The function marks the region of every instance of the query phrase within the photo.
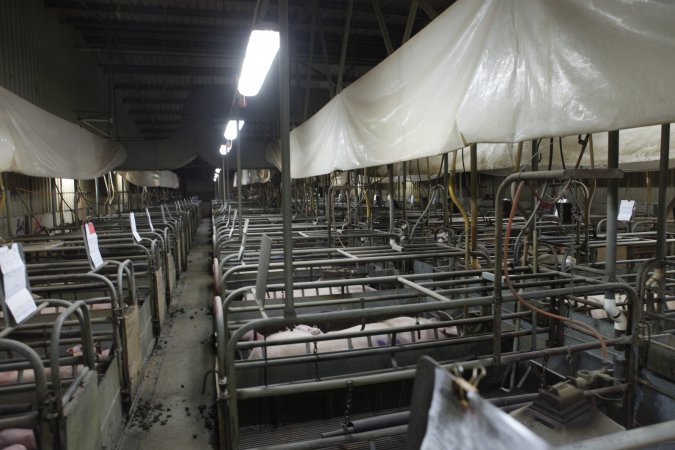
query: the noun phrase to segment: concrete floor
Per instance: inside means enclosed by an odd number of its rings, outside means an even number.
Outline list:
[[[177,287],[177,293],[169,309],[169,316],[156,348],[148,363],[135,410],[129,421],[118,448],[125,450],[178,449],[216,449],[215,404],[212,383],[207,383],[206,392],[201,394],[203,375],[212,368],[213,360],[210,346],[212,287],[209,258],[210,244],[210,222],[206,218],[200,225],[189,256],[188,268],[182,275]]]

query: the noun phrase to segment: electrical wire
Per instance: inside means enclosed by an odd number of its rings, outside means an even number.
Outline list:
[[[587,332],[596,337],[600,344],[604,364],[608,364],[608,351],[604,337],[593,327],[579,321],[549,312],[534,305],[529,302],[516,291],[510,279],[508,269],[508,250],[512,226],[517,207],[525,182],[521,181],[518,186],[513,202],[508,222],[504,239],[504,247],[503,272],[505,281],[509,289],[518,302],[527,308],[545,317],[564,322],[582,332]]]

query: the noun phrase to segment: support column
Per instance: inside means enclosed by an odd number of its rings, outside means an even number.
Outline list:
[[[226,175],[227,177],[225,158],[226,160],[226,155],[223,155],[221,161],[221,173],[219,179],[220,177],[222,192],[222,200],[223,206],[227,200],[227,192]]]
[[[100,217],[99,206],[99,198],[100,194],[99,191],[98,178],[94,178],[95,194],[95,213],[97,217]]]
[[[282,164],[282,206],[284,253],[284,273],[285,291],[284,314],[285,318],[295,317],[293,291],[292,214],[290,148],[290,76],[289,45],[288,0],[278,0],[279,14],[280,46],[279,53],[279,83],[280,129]]]
[[[50,184],[49,182],[51,193],[52,228],[57,228],[57,208],[56,185],[56,179],[50,179]]]
[[[442,166],[443,174],[442,178],[443,188],[443,193],[441,197],[442,206],[443,222],[443,226],[447,228],[449,227],[448,204],[448,187],[449,183],[448,170],[448,155],[449,154],[445,153],[442,158]]]
[[[618,207],[619,203],[618,196],[618,180],[614,179],[607,179],[607,186],[606,215],[607,220],[606,225],[606,281],[611,283],[616,281],[616,264],[617,250],[616,246],[617,240],[617,227]],[[608,169],[618,168],[619,158],[619,130],[608,132]],[[606,298],[610,298],[614,299],[614,290],[605,292]]]
[[[389,232],[393,234],[394,228],[394,185],[393,164],[388,164],[387,169],[389,185]]]
[[[660,161],[658,179],[658,201],[657,212],[658,216],[657,225],[657,243],[656,256],[657,260],[661,261],[665,260],[667,253],[667,246],[666,242],[667,232],[667,203],[669,168],[669,154],[670,124],[662,124],[661,132]],[[662,262],[658,264],[662,267]]]
[[[477,145],[473,143],[470,147],[470,185],[471,195],[470,199],[471,217],[471,226],[470,247],[472,252],[476,251],[477,247],[477,227],[478,217],[477,219],[478,212],[477,201],[478,191],[477,168]],[[466,237],[468,245],[468,242],[469,237]]]
[[[241,155],[241,148],[239,132],[239,112],[237,109],[237,121],[236,125],[237,131],[237,138],[232,145],[236,145],[237,161],[237,198],[238,220],[238,233],[241,240],[243,233],[243,221],[242,198],[242,180]]]
[[[10,189],[9,182],[9,173],[5,172],[3,174],[2,172],[4,190],[3,194],[5,197],[5,208],[7,228],[8,232],[8,236],[12,237],[15,233],[12,225],[11,216],[11,205],[10,207],[11,199]]]

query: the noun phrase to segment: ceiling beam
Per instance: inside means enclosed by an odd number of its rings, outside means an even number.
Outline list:
[[[45,0],[45,6],[48,8],[72,11],[110,14],[116,18],[124,15],[166,17],[202,18],[221,21],[221,25],[232,22],[239,23],[249,29],[255,5],[254,1],[241,1],[235,2],[228,0],[226,4],[242,12],[236,12],[214,9],[185,8],[165,6],[149,6],[138,4],[126,7],[122,5],[85,2],[77,0]],[[407,17],[406,12],[393,7],[382,10],[388,22],[404,24]],[[331,16],[338,17],[343,20],[345,12],[343,8],[327,6],[330,2],[325,2],[323,7],[319,8],[321,16],[328,18]],[[307,6],[306,0],[298,0],[288,5],[293,17],[306,12]],[[374,12],[366,5],[357,4],[354,7],[354,12],[363,17],[374,18]],[[432,6],[425,0],[429,12],[437,14]],[[272,16],[277,12],[272,11]]]
[[[188,92],[192,90],[193,85],[175,85],[171,84],[169,85],[132,83],[114,83],[113,88],[117,90],[150,91],[158,91],[163,92],[167,91],[178,92]]]
[[[126,7],[121,4],[109,4],[86,2],[75,0],[45,0],[45,6],[49,8],[73,11],[80,11],[100,13],[108,13],[112,15],[124,15],[128,14],[137,15],[146,15],[163,17],[172,16],[176,16],[190,18],[196,18],[219,19],[225,24],[229,22],[241,22],[246,25],[250,26],[252,10],[239,13],[235,13],[228,11],[191,8],[181,8],[166,6],[157,7],[138,4]],[[245,9],[252,3],[248,2],[233,2],[229,1],[230,4],[237,3],[238,9]]]
[[[435,19],[439,14],[433,7],[429,2],[428,0],[417,0],[420,6],[431,20]]]
[[[138,97],[134,98],[129,97],[127,98],[121,98],[122,103],[127,103],[131,104],[135,103],[146,104],[153,104],[157,105],[170,104],[179,104],[181,105],[185,103],[186,99],[174,99],[142,98]]]
[[[219,58],[227,58],[223,52],[217,51],[178,51],[162,49],[127,48],[117,45],[111,46],[107,48],[102,46],[95,46],[90,46],[77,47],[76,51],[83,53],[92,53],[105,55],[109,54],[140,55],[162,56],[179,57],[198,57],[218,59]]]
[[[393,46],[381,8],[378,0],[372,0],[373,8],[376,14],[377,20],[378,25],[384,41],[388,56],[394,51]]]
[[[250,22],[236,26],[223,26],[201,25],[174,23],[168,24],[160,22],[144,22],[114,19],[100,19],[95,21],[85,17],[70,16],[61,19],[60,23],[73,26],[77,30],[87,33],[106,33],[124,31],[124,32],[148,35],[162,33],[162,39],[177,39],[170,34],[190,35],[193,40],[212,40],[216,39],[226,41],[245,41],[233,44],[237,47],[244,47],[250,28]],[[350,26],[352,35],[375,36],[379,35],[376,20],[370,21],[361,20],[353,21]],[[328,19],[324,17],[317,28],[327,34],[343,35],[344,19]],[[311,27],[311,23],[295,23],[291,33],[308,33]],[[396,21],[387,19],[388,23],[403,27],[406,21]]]
[[[167,126],[176,126],[181,124],[181,120],[158,120],[154,121],[145,119],[138,119],[133,122],[137,123],[135,124],[140,126],[144,125]]]
[[[131,115],[139,116],[147,116],[151,113],[155,120],[164,120],[170,118],[175,118],[180,120],[182,116],[182,111],[178,110],[174,111],[159,110],[150,110],[142,109],[135,107],[134,108],[130,108],[126,111]]]
[[[178,130],[175,128],[171,129],[167,129],[164,127],[153,127],[151,128],[140,128],[139,131],[140,133],[144,134],[165,135],[169,135],[173,134]]]
[[[227,67],[188,66],[172,66],[166,65],[144,64],[114,63],[100,63],[106,73],[124,73],[137,74],[160,75],[187,75],[200,76],[223,77],[228,77],[233,80],[236,73],[237,66]]]

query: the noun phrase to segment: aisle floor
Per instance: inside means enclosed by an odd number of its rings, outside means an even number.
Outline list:
[[[169,309],[169,315],[155,350],[148,363],[135,410],[127,425],[118,448],[123,450],[180,449],[216,449],[216,424],[212,383],[207,383],[205,394],[201,392],[204,375],[212,366],[210,343],[212,287],[212,278],[209,272],[210,222],[206,219],[201,222],[189,256],[189,263],[178,284],[175,297]]]

